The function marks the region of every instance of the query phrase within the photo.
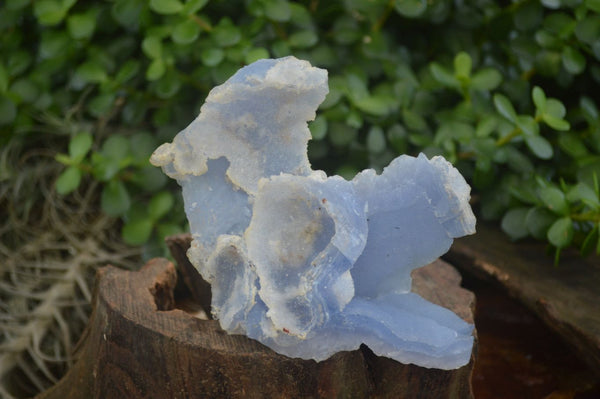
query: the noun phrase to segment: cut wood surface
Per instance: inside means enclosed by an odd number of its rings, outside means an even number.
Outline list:
[[[553,330],[561,336],[577,350],[581,358],[600,374],[600,261],[598,257],[583,259],[576,253],[565,251],[558,266],[553,265],[553,256],[547,254],[543,243],[528,241],[513,243],[498,229],[484,224],[478,224],[477,234],[456,240],[451,250],[444,258],[461,269],[477,277],[493,281],[505,288],[509,294],[519,300],[534,312]]]
[[[241,335],[228,335],[215,320],[202,320],[176,307],[178,299],[174,293],[177,285],[177,273],[174,265],[164,259],[153,259],[136,273],[108,266],[98,271],[91,319],[80,344],[75,365],[56,386],[39,395],[39,399],[92,398],[467,398],[472,397],[470,380],[473,367],[473,357],[469,364],[456,370],[447,371],[402,364],[390,359],[376,356],[364,345],[358,350],[339,353],[322,362],[290,358],[276,353],[258,342]],[[460,287],[460,275],[453,267],[440,260],[414,273],[414,290],[430,300],[451,309],[469,322],[473,321],[474,295]],[[207,295],[197,292],[196,296],[207,299]],[[179,250],[186,252],[184,244]]]

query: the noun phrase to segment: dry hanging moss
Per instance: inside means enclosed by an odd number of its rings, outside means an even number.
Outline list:
[[[39,148],[25,150],[14,145],[7,145],[0,153],[0,284],[0,397],[7,399],[32,396],[57,382],[73,363],[77,355],[76,344],[88,320],[94,275],[98,267],[108,264],[129,268],[139,265],[140,251],[120,243],[116,219],[99,212],[100,186],[95,182],[82,184],[78,191],[66,197],[59,196],[54,189],[54,183],[62,168],[54,159],[55,151]]]

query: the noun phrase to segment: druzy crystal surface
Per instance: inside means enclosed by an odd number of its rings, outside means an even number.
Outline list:
[[[210,92],[197,118],[172,140],[157,149],[150,160],[182,186],[185,208],[194,240],[187,256],[212,287],[212,313],[229,333],[244,334],[287,356],[321,361],[340,351],[357,349],[362,342],[379,355],[420,366],[447,369],[458,368],[469,361],[473,341],[472,326],[445,308],[432,304],[411,291],[411,270],[429,263],[448,250],[454,238],[475,232],[475,219],[469,205],[470,188],[457,170],[443,158],[399,156],[380,173],[365,169],[351,181],[312,170],[307,157],[307,143],[311,136],[307,124],[328,92],[326,71],[292,57],[258,61],[238,71],[233,77]]]

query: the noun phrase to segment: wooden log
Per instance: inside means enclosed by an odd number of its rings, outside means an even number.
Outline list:
[[[456,370],[447,371],[402,364],[386,358],[376,356],[364,345],[358,350],[341,352],[322,362],[290,358],[276,353],[258,342],[241,335],[228,335],[215,320],[202,320],[176,307],[177,299],[174,295],[177,278],[175,266],[165,259],[154,259],[137,272],[124,271],[110,266],[100,269],[97,275],[92,315],[80,346],[75,365],[56,386],[39,395],[38,399],[94,398],[471,398],[472,394],[470,381],[474,356],[469,364]],[[460,275],[448,264],[438,261],[414,273],[415,288],[421,295],[455,311],[469,322],[473,321],[474,295],[460,287]]]
[[[545,244],[529,240],[513,243],[497,228],[480,222],[477,227],[477,234],[456,240],[451,250],[444,258],[478,278],[490,281],[501,286],[513,297],[517,299],[540,317],[549,328],[557,332],[600,376],[600,260],[597,256],[584,259],[577,253],[569,250],[563,252],[559,266],[553,265],[553,256],[547,253]]]

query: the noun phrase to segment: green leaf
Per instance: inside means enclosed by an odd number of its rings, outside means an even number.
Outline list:
[[[159,238],[163,239],[165,237],[182,233],[185,230],[182,227],[172,223],[162,223],[157,226],[159,237]]]
[[[145,166],[149,164],[149,159],[151,155],[157,146],[157,142],[153,135],[149,133],[145,132],[141,132],[133,135],[130,139],[130,143],[129,147],[133,160],[136,164]]]
[[[581,73],[585,70],[586,64],[586,59],[583,54],[576,49],[569,46],[564,46],[562,54],[562,63],[566,70],[570,73],[576,75]]]
[[[472,64],[472,60],[469,54],[465,52],[460,52],[455,56],[454,61],[454,68],[455,76],[460,79],[468,79],[471,74]]]
[[[162,59],[156,59],[151,62],[146,72],[146,79],[150,81],[154,81],[159,79],[165,74],[166,70],[166,65]]]
[[[491,90],[495,89],[499,86],[502,81],[502,76],[496,69],[492,68],[483,68],[476,72],[471,78],[470,87],[476,90]]]
[[[574,30],[577,23],[571,15],[561,12],[557,13],[548,13],[544,20],[543,24],[545,29],[550,32],[557,35],[561,38],[567,38],[571,36]]]
[[[358,133],[357,130],[345,124],[338,122],[333,122],[329,124],[328,135],[327,135],[330,141],[334,146],[341,147],[345,147],[355,140]]]
[[[260,47],[259,48],[255,48],[250,50],[246,55],[245,58],[245,63],[250,64],[258,60],[262,59],[266,59],[270,57],[268,50],[264,48]]]
[[[182,82],[178,75],[172,71],[169,71],[169,73],[166,73],[157,83],[155,87],[155,91],[158,96],[163,99],[167,99],[172,97],[176,95],[181,87],[182,86]]]
[[[96,25],[96,15],[92,13],[86,13],[82,14],[75,14],[68,17],[67,22],[67,26],[70,34],[72,38],[77,39],[86,39],[91,37],[95,29]]]
[[[387,132],[387,137],[389,142],[394,150],[399,154],[404,154],[407,150],[407,133],[405,128],[401,124],[397,123],[389,128]]]
[[[111,16],[121,25],[127,29],[137,30],[141,19],[140,16],[141,12],[145,5],[144,2],[140,2],[129,0],[117,0],[113,5],[111,9]]]
[[[322,140],[326,136],[327,132],[327,118],[321,115],[317,116],[313,122],[309,123],[309,127],[313,140]]]
[[[182,45],[193,43],[199,37],[201,29],[199,25],[194,21],[189,19],[180,23],[175,26],[171,35],[174,42],[178,44],[184,44]]]
[[[596,106],[595,101],[590,98],[583,95],[580,99],[580,106],[585,116],[589,120],[594,121],[594,122],[600,118],[600,114]]]
[[[561,149],[562,149],[573,158],[578,159],[588,155],[588,151],[582,140],[574,133],[562,133],[558,139],[558,143]]]
[[[407,128],[417,131],[423,131],[427,130],[428,126],[426,120],[420,115],[412,110],[408,109],[403,109],[402,114],[403,121]]]
[[[348,96],[353,102],[358,101],[369,96],[369,92],[367,86],[367,82],[360,76],[354,73],[350,73],[345,76],[346,80],[346,84],[345,88]]]
[[[302,31],[296,32],[289,36],[288,43],[290,47],[301,48],[307,48],[312,46],[318,42],[318,36],[314,31],[310,30],[306,30]]]
[[[76,69],[76,73],[79,78],[86,83],[101,83],[107,80],[107,74],[103,67],[96,63],[88,61],[82,64]]]
[[[555,187],[551,186],[547,186],[545,187],[541,187],[538,191],[539,196],[542,201],[549,210],[557,214],[565,215],[568,214],[569,210],[568,204],[566,200],[565,195],[561,190]]]
[[[53,26],[58,24],[63,21],[69,8],[64,7],[60,1],[56,0],[38,0],[33,2],[34,13],[40,25],[47,26]]]
[[[5,2],[7,10],[16,10],[21,9],[27,6],[32,1],[30,0],[8,0]]]
[[[69,166],[73,164],[73,161],[69,155],[59,153],[55,155],[55,160],[60,163],[64,165]]]
[[[459,142],[465,143],[470,142],[475,134],[474,128],[470,124],[453,120],[449,120],[451,121],[441,123],[436,133],[434,143],[438,145],[442,144],[447,141],[455,140]]]
[[[213,68],[211,71],[212,78],[215,83],[220,84],[224,82],[236,73],[239,69],[239,65],[229,62],[226,60],[221,63],[219,68]]]
[[[566,121],[564,119],[558,118],[550,114],[545,113],[542,116],[543,121],[549,126],[554,129],[560,131],[568,131],[570,128],[570,124]]]
[[[430,69],[431,73],[435,80],[436,80],[443,85],[447,87],[454,88],[460,88],[460,83],[455,76],[451,73],[445,68],[439,64],[434,62],[434,63],[430,64]]]
[[[532,97],[535,105],[539,112],[544,112],[546,107],[546,96],[544,92],[540,87],[536,86],[535,86],[532,91]]]
[[[538,30],[535,34],[535,39],[538,44],[544,48],[549,49],[555,49],[561,47],[561,41],[554,35],[545,30]]]
[[[67,51],[71,39],[69,37],[66,33],[62,31],[58,32],[51,31],[47,31],[42,34],[41,42],[39,46],[38,56],[44,60],[56,59],[61,57]]]
[[[387,97],[377,96],[369,96],[353,102],[355,106],[364,112],[372,115],[379,116],[384,116],[389,114],[391,110],[390,105],[393,104],[393,100]]]
[[[236,44],[240,41],[241,37],[241,33],[240,29],[236,26],[227,18],[223,18],[219,23],[212,31],[212,36],[219,47],[227,47],[232,46]]]
[[[545,159],[550,159],[553,155],[553,149],[551,144],[543,137],[538,135],[532,136],[526,136],[525,139],[527,145],[530,149],[538,158]]]
[[[558,248],[563,248],[567,246],[571,243],[573,236],[573,223],[570,217],[564,217],[555,221],[551,226],[548,231],[547,236],[548,241],[552,244]]]
[[[581,41],[590,45],[594,43],[600,36],[600,16],[596,15],[588,15],[582,20],[578,22],[575,31],[576,37]]]
[[[101,206],[104,212],[110,216],[119,216],[124,214],[130,208],[131,202],[129,194],[122,181],[118,180],[110,180],[103,190],[101,196]]]
[[[119,171],[126,167],[131,163],[132,159],[129,152],[129,141],[124,135],[112,135],[103,144],[100,152],[96,152],[92,153],[92,157],[93,173],[95,178],[101,181],[107,181],[113,179]]]
[[[127,60],[121,67],[117,73],[114,80],[119,84],[122,84],[135,77],[140,69],[140,62],[136,60]]]
[[[541,23],[543,14],[543,10],[539,3],[540,2],[527,2],[518,7],[514,15],[514,22],[515,26],[518,30],[525,31],[529,31],[537,27]]]
[[[138,218],[128,222],[124,225],[121,233],[124,241],[130,245],[142,245],[146,243],[150,237],[154,226],[152,220],[142,218]]]
[[[358,172],[358,171],[355,166],[349,165],[343,165],[335,171],[335,174],[340,176],[347,180],[351,180],[355,177]]]
[[[364,120],[363,117],[360,112],[357,112],[357,110],[353,110],[351,109],[347,114],[345,120],[346,124],[351,127],[357,129],[361,128],[363,124]]]
[[[525,223],[529,232],[534,238],[539,239],[545,239],[549,228],[556,219],[556,216],[545,208],[535,207],[530,209],[526,216]]]
[[[395,10],[400,14],[406,17],[414,18],[420,16],[426,11],[427,7],[427,0],[395,0],[394,5]]]
[[[596,247],[596,243],[600,243],[600,225],[596,224],[593,229],[589,232],[583,241],[581,245],[581,256],[588,256],[593,252]],[[597,249],[600,250],[600,246],[598,246]]]
[[[535,67],[541,76],[546,77],[550,77],[554,78],[560,73],[562,59],[560,51],[548,50],[542,50],[535,53]]]
[[[503,217],[501,222],[501,226],[502,230],[508,234],[514,240],[526,237],[529,233],[525,222],[528,211],[529,213],[529,208],[523,208],[514,208],[508,211]]]
[[[512,185],[508,188],[510,193],[511,194],[520,201],[529,204],[537,205],[539,202],[538,196],[536,190],[532,188],[530,181],[526,180],[524,181],[519,181],[511,182]]]
[[[570,189],[566,197],[570,202],[574,202],[581,201],[585,204],[593,208],[600,208],[600,199],[593,188],[583,182],[579,182],[579,183]]]
[[[93,116],[98,118],[101,117],[111,110],[114,104],[115,100],[115,95],[112,93],[105,93],[94,97],[88,103],[86,108]]]
[[[600,156],[595,156],[597,157],[592,157],[584,163],[583,162],[577,171],[577,177],[578,181],[583,182],[592,187],[596,187],[596,181],[600,176]]]
[[[516,120],[516,124],[522,131],[525,136],[536,136],[539,132],[539,127],[538,123],[534,119],[534,118],[528,115],[518,115]]]
[[[174,199],[172,195],[167,191],[162,191],[162,192],[155,194],[150,201],[148,208],[149,218],[154,221],[157,221],[169,212],[172,208],[174,203]]]
[[[102,155],[107,158],[120,162],[124,160],[129,156],[130,150],[130,143],[128,139],[123,135],[111,135],[103,144],[101,150]]]
[[[496,108],[499,113],[507,119],[512,122],[516,122],[517,116],[516,112],[509,99],[505,96],[498,93],[493,96],[493,101]]]
[[[15,51],[7,58],[7,62],[6,66],[8,76],[17,76],[24,72],[31,64],[33,60],[32,55],[27,52],[21,51]]]
[[[182,11],[183,14],[187,15],[191,15],[196,13],[204,7],[208,2],[208,0],[188,0],[184,5],[184,7]]]
[[[91,148],[93,141],[92,135],[87,132],[81,132],[72,138],[69,143],[69,154],[72,159],[76,162],[80,162],[86,156],[88,152]]]
[[[61,173],[56,181],[56,189],[59,194],[65,195],[75,190],[79,186],[81,179],[81,173],[79,169],[75,166],[71,166]]]
[[[348,45],[354,43],[360,39],[361,35],[358,25],[355,19],[347,15],[343,15],[334,20],[333,27],[333,39],[337,44],[344,45]]]
[[[541,0],[541,3],[546,7],[552,9],[556,9],[560,8],[561,4],[561,0]]]
[[[585,0],[585,5],[588,9],[596,12],[600,12],[600,0]]]
[[[594,251],[597,242],[600,242],[599,231],[599,226],[597,223],[592,230],[587,234],[581,246],[581,255],[584,257],[590,255]]]
[[[223,50],[219,48],[209,48],[201,51],[200,57],[205,66],[213,67],[221,63],[225,56],[225,54]]]
[[[280,22],[285,22],[289,20],[291,16],[291,10],[289,2],[286,0],[265,0],[263,4],[265,15],[268,19]]]
[[[143,190],[147,192],[154,192],[163,187],[164,187],[167,182],[167,178],[165,174],[163,174],[161,170],[155,167],[151,166],[147,166],[136,170],[132,178],[132,182]]]
[[[566,114],[566,109],[562,102],[558,100],[553,98],[549,98],[546,102],[545,113],[546,113],[556,118],[563,118]]]
[[[15,120],[17,113],[17,108],[13,101],[6,97],[0,95],[0,125],[6,125],[10,124]]]
[[[373,154],[377,154],[383,152],[386,148],[386,141],[384,133],[382,128],[378,126],[374,126],[368,131],[367,136],[366,143],[368,151]]]
[[[154,59],[158,59],[162,57],[162,42],[159,36],[149,36],[144,38],[142,42],[142,50],[149,58]]]
[[[480,138],[487,137],[495,130],[498,124],[497,118],[490,114],[482,117],[482,118],[477,125],[475,133],[475,136]]]
[[[150,0],[149,5],[151,9],[157,13],[166,15],[178,13],[183,10],[184,7],[181,1],[177,0]]]

